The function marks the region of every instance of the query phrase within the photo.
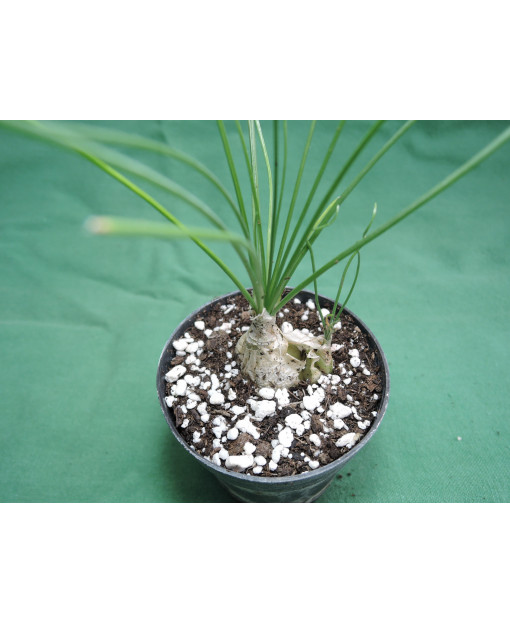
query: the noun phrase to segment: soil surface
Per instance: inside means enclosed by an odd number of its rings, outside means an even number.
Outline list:
[[[190,447],[205,458],[228,469],[266,477],[296,475],[327,464],[349,451],[370,429],[382,399],[382,378],[376,355],[352,317],[344,312],[332,339],[334,364],[333,372],[320,378],[317,384],[302,382],[297,387],[287,390],[260,389],[243,377],[236,359],[235,347],[238,339],[250,326],[250,309],[244,298],[238,295],[212,306],[207,316],[199,317],[174,344],[176,354],[166,375],[166,402],[173,411],[177,427]],[[289,303],[277,316],[277,324],[290,323],[294,329],[307,330],[314,335],[322,334],[319,316],[313,301],[302,296]]]

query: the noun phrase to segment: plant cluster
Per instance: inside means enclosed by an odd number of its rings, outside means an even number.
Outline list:
[[[367,162],[339,195],[338,190],[348,172],[383,126],[383,120],[373,123],[352,153],[348,155],[323,196],[315,197],[328,166],[337,160],[335,151],[346,122],[338,123],[304,203],[298,204],[303,177],[316,125],[315,121],[311,123],[297,173],[292,183],[288,207],[283,202],[285,187],[291,174],[287,171],[288,151],[288,122],[273,121],[273,156],[272,160],[259,121],[234,122],[245,162],[236,163],[225,124],[220,121],[218,127],[233,186],[234,196],[208,168],[191,156],[164,143],[120,131],[76,124],[29,122],[2,122],[5,126],[53,143],[80,154],[143,199],[167,219],[168,225],[151,221],[96,217],[89,221],[88,228],[99,234],[146,235],[168,238],[189,238],[205,252],[229,277],[248,301],[254,313],[252,327],[237,345],[244,372],[258,385],[291,386],[301,378],[313,379],[331,369],[331,340],[332,330],[353,290],[359,273],[361,249],[445,190],[502,146],[510,137],[509,127],[483,149],[431,189],[377,228],[371,229],[376,213],[375,207],[368,225],[360,238],[320,266],[316,266],[313,248],[324,229],[334,224],[341,206],[366,175],[415,122],[405,122]],[[284,336],[275,324],[275,314],[312,282],[317,295],[317,279],[344,259],[345,265],[333,309],[326,317],[317,304],[325,334],[313,339],[296,331]],[[224,223],[210,206],[173,180],[142,162],[113,149],[115,145],[163,154],[192,168],[206,179],[221,193],[238,225],[238,231]],[[129,175],[154,185],[185,202],[209,221],[211,228],[188,227]],[[251,282],[251,289],[244,284],[242,278],[207,245],[207,241],[226,241],[232,245]],[[293,275],[309,254],[312,271],[297,285],[285,292]],[[353,282],[348,294],[341,304],[340,299],[348,270],[354,261],[356,266]],[[248,197],[243,191],[240,179],[241,166],[246,168],[250,185]],[[261,196],[261,175],[267,178],[268,197],[264,206]]]

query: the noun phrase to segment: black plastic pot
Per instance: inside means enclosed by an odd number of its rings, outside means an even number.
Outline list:
[[[235,498],[244,502],[265,502],[284,503],[313,502],[325,491],[339,470],[365,446],[376,432],[385,413],[389,401],[390,387],[389,372],[386,358],[376,338],[361,320],[349,310],[345,310],[355,321],[365,335],[371,347],[375,349],[383,377],[383,394],[380,406],[375,420],[367,434],[349,451],[336,460],[327,465],[299,475],[282,477],[261,477],[235,472],[214,464],[191,449],[182,437],[175,424],[173,410],[165,404],[165,375],[171,367],[170,361],[176,356],[172,343],[191,327],[199,314],[204,316],[213,304],[225,302],[227,298],[240,293],[234,292],[221,297],[193,312],[176,328],[164,347],[160,359],[157,374],[157,390],[161,407],[170,428],[177,440],[204,468],[213,473]],[[299,296],[303,302],[309,299],[314,299],[314,293],[307,291],[302,291]],[[331,307],[334,301],[325,297],[318,297],[322,307]]]

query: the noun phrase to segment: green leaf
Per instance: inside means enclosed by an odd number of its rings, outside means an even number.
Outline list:
[[[201,228],[178,227],[146,220],[99,216],[92,216],[85,223],[86,229],[95,234],[108,235],[135,236],[147,236],[168,239],[175,239],[196,238],[221,242],[235,242],[246,247],[253,252],[251,243],[239,235],[233,232]]]

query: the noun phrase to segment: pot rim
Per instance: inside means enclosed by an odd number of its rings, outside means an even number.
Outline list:
[[[167,406],[164,400],[164,392],[160,394],[160,381],[162,374],[162,361],[167,349],[171,347],[177,333],[183,333],[198,313],[211,304],[227,298],[241,294],[239,290],[220,296],[201,306],[188,315],[174,330],[164,346],[159,359],[156,380],[157,392],[161,408],[168,424],[177,441],[196,459],[207,469],[244,482],[255,482],[260,484],[297,483],[331,472],[336,466],[338,470],[367,444],[377,430],[387,409],[390,393],[390,383],[388,363],[385,355],[377,338],[359,317],[347,308],[343,308],[368,336],[378,351],[385,378],[383,391],[384,395],[372,425],[361,441],[344,454],[332,462],[301,474],[276,477],[265,477],[238,472],[218,466],[211,461],[204,458],[191,448],[182,437],[174,421],[172,409]],[[315,293],[308,290],[301,290],[297,297],[304,295],[315,299]],[[319,295],[320,298],[333,303],[334,301],[328,297]]]

